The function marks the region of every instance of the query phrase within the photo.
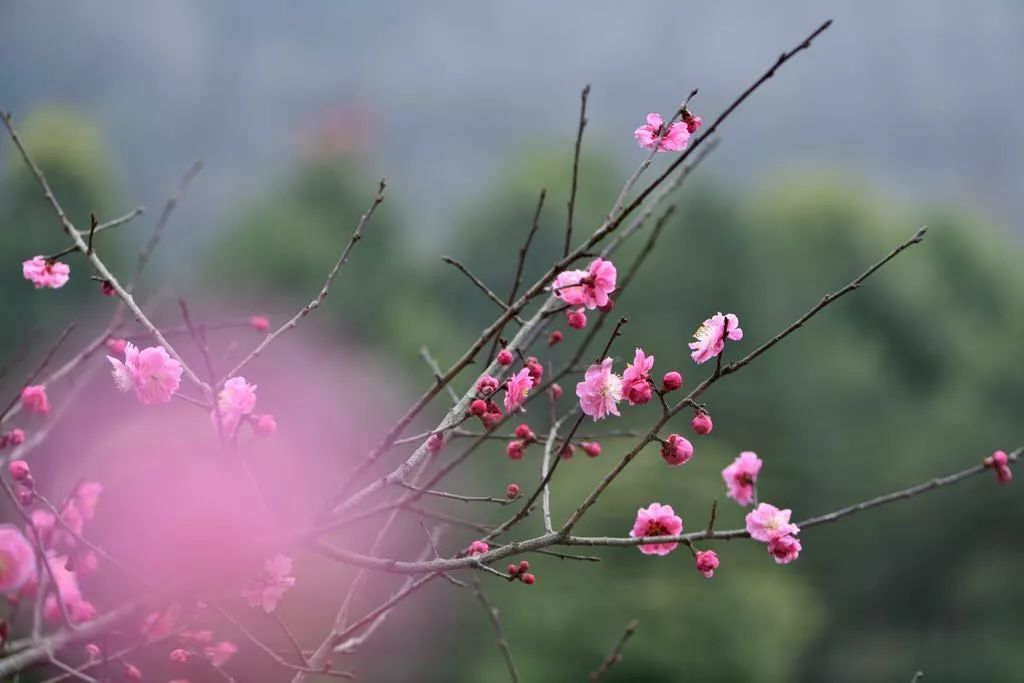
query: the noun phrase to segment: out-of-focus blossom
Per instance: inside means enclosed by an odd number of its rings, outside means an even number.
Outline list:
[[[56,289],[61,287],[69,281],[70,268],[68,265],[58,261],[48,262],[42,255],[38,255],[23,262],[23,277],[32,282],[36,289],[45,288],[51,288]]]

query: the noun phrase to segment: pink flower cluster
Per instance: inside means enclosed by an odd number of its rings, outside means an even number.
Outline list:
[[[1003,451],[999,450],[994,452],[992,456],[985,463],[994,469],[997,481],[1002,484],[1010,483],[1012,479],[1012,471],[1009,465],[1009,456]]]
[[[767,503],[762,503],[746,515],[746,527],[747,531],[753,539],[767,543],[768,552],[778,564],[787,564],[797,558],[802,548],[801,543],[796,537],[800,530],[798,526],[790,522],[791,511],[787,509],[781,510]]]
[[[134,390],[137,398],[144,406],[168,402],[180,386],[182,367],[178,361],[171,358],[165,348],[161,346],[146,348],[140,351],[134,344],[126,341],[124,349],[125,358],[124,362],[107,355],[113,369],[112,372],[116,387],[123,392]]]
[[[639,509],[634,525],[629,534],[633,538],[640,538],[678,535],[682,533],[683,527],[682,519],[675,514],[672,507],[655,502],[646,507]],[[642,543],[637,547],[643,554],[664,556],[668,554],[678,546],[677,542]]]
[[[295,577],[291,575],[293,561],[291,557],[283,554],[279,554],[266,561],[264,574],[260,579],[252,582],[242,590],[241,595],[252,607],[261,607],[265,612],[270,613],[274,611],[285,592],[294,586],[296,582]]]
[[[24,278],[32,282],[36,289],[45,288],[58,289],[69,281],[70,266],[58,261],[49,262],[43,256],[37,255],[31,259],[24,261],[22,265]]]
[[[616,289],[617,271],[613,263],[597,257],[586,270],[562,271],[555,279],[552,290],[555,295],[570,306],[581,306],[590,310],[607,307],[611,301],[609,295]],[[578,328],[570,317],[570,326],[579,329],[585,325],[585,316]]]
[[[650,374],[654,364],[654,355],[646,356],[643,350],[637,346],[633,364],[628,364],[622,375],[622,393],[630,405],[639,405],[647,403],[652,398],[652,382]]]
[[[218,394],[216,410],[211,411],[211,421],[217,428],[217,419],[220,418],[220,430],[225,439],[233,439],[243,419],[251,415],[256,403],[256,385],[247,383],[244,377],[239,376],[228,379]]]
[[[731,313],[723,316],[720,312],[715,315],[705,320],[701,326],[693,335],[696,341],[689,343],[692,358],[696,363],[701,364],[717,356],[723,351],[726,338],[735,341],[742,340],[743,332],[739,325],[737,316]]]

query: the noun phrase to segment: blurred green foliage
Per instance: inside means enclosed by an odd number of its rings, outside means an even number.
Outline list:
[[[638,507],[655,500],[675,505],[690,530],[705,526],[712,500],[720,501],[719,528],[741,526],[743,511],[725,498],[719,471],[741,450],[756,450],[764,459],[761,498],[795,510],[798,519],[969,466],[995,449],[1019,446],[1024,387],[1017,357],[1024,332],[1024,276],[1018,266],[1021,246],[992,226],[954,211],[904,208],[848,177],[779,174],[757,192],[733,190],[723,183],[696,180],[680,196],[679,209],[639,278],[617,301],[616,312],[631,319],[614,350],[620,368],[636,344],[655,354],[657,373],[679,368],[690,388],[711,370],[692,365],[686,345],[698,323],[716,310],[738,312],[746,339],[726,348],[733,358],[774,335],[827,293],[844,285],[925,223],[929,237],[737,376],[728,378],[704,396],[716,424],[712,436],[693,437],[685,414],[672,427],[695,441],[696,457],[684,467],[668,470],[653,449],[633,464],[577,529],[582,534],[626,534]],[[641,626],[609,680],[906,681],[920,667],[934,680],[1013,680],[1024,664],[1018,648],[1024,593],[1016,580],[1024,515],[1016,487],[997,487],[991,477],[980,477],[961,486],[806,532],[800,561],[778,568],[757,544],[721,544],[722,566],[712,582],[701,578],[684,548],[666,558],[644,557],[632,549],[599,551],[600,565],[536,556],[537,586],[487,581],[525,680],[578,680],[602,660],[632,618]],[[413,350],[426,341],[445,367],[498,311],[456,271],[435,261],[442,248],[417,258],[400,234],[393,201],[375,220],[335,289],[337,299],[321,313],[410,368],[421,365]],[[241,280],[275,296],[314,293],[371,197],[372,181],[356,173],[352,161],[301,165],[239,218],[210,268],[221,286]],[[511,283],[517,251],[530,226],[540,187],[549,190],[541,227],[526,267],[528,284],[561,252],[568,180],[566,155],[548,150],[514,160],[489,192],[467,202],[448,250],[504,297]],[[445,614],[426,633],[396,621],[357,665],[383,680],[502,680],[504,667],[479,604],[441,587],[434,607]],[[450,489],[497,495],[513,480],[528,489],[537,476],[539,449],[532,448],[523,462],[510,462],[500,442],[480,452]],[[631,442],[610,438],[596,461],[579,455],[560,470],[554,486],[555,516],[563,519]],[[615,163],[585,154],[575,234],[587,234],[602,220],[622,181]],[[538,354],[549,368],[561,365],[578,335],[559,320],[568,342]],[[653,419],[654,406],[627,410],[615,427],[644,427]],[[643,237],[614,258],[623,274]],[[472,541],[461,532],[448,537],[450,550]],[[536,431],[545,425],[544,409],[527,416]],[[467,507],[455,503],[449,511],[467,517]],[[409,656],[380,658],[382,650]]]
[[[17,324],[0,325],[0,349],[11,349],[26,339],[28,331],[48,323],[61,324],[87,317],[80,315],[84,302],[97,300],[98,284],[81,275],[91,272],[86,263],[76,254],[62,259],[72,268],[72,278],[57,295],[50,290],[36,291],[22,275],[20,263],[36,255],[49,256],[71,244],[44,198],[36,179],[25,165],[13,143],[7,149],[0,187],[0,251],[12,263],[0,271],[0,290],[6,293],[5,315]],[[124,208],[118,204],[117,179],[109,161],[111,154],[97,127],[74,112],[52,106],[31,112],[22,120],[15,120],[21,136],[71,220],[81,229],[88,229],[91,211],[101,222],[112,218]],[[123,264],[116,228],[98,239],[107,263],[115,268]]]

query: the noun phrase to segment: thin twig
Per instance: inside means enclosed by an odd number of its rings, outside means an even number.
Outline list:
[[[589,84],[582,89],[580,98],[581,102],[577,134],[574,149],[571,179],[570,195],[567,204],[567,213],[565,237],[563,256],[568,255],[571,246],[575,201],[577,193],[579,163],[582,139],[584,130],[587,123],[586,112],[587,102],[590,90]]]
[[[338,273],[346,264],[350,254],[354,247],[362,238],[362,232],[375,210],[384,199],[384,193],[386,186],[386,179],[382,178],[379,182],[378,190],[369,208],[361,217],[355,230],[336,263],[330,271],[318,295],[286,323],[263,339],[260,344],[230,371],[225,375],[224,379],[238,375],[245,366],[256,358],[272,343],[284,333],[296,327],[300,320],[319,307],[328,295],[331,286]]]
[[[476,597],[484,609],[495,631],[497,644],[507,666],[510,678],[513,683],[517,683],[520,679],[518,670],[513,657],[503,628],[500,621],[498,609],[490,604],[483,592],[479,579],[474,577],[473,582],[473,588]]]
[[[599,667],[589,675],[589,681],[593,683],[601,680],[610,669],[622,659],[622,652],[627,642],[637,629],[639,624],[638,620],[633,620],[627,626],[623,634],[608,656],[603,661]]]
[[[510,312],[510,307],[499,296],[478,278],[468,270],[466,266],[454,258],[447,256],[443,256],[442,261],[457,268],[462,273],[479,289],[504,312]],[[512,318],[522,326],[524,323],[523,319],[513,312]],[[439,371],[438,380],[442,376]]]

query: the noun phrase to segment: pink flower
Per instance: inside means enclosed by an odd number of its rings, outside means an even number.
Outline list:
[[[767,549],[777,564],[787,564],[797,558],[802,549],[802,545],[798,539],[790,535],[784,535],[769,541]]]
[[[695,558],[696,569],[703,574],[706,578],[713,578],[714,570],[719,567],[720,562],[715,551],[697,551]]]
[[[556,401],[560,399],[563,394],[563,389],[559,384],[555,383],[549,388],[551,398]]]
[[[587,323],[587,318],[585,312],[585,308],[581,307],[580,308],[567,311],[566,316],[569,327],[578,330],[585,328]]]
[[[267,317],[259,315],[255,315],[249,318],[249,325],[255,330],[259,332],[264,333],[269,330],[270,323]]]
[[[670,125],[662,138],[658,147],[658,152],[680,151],[686,148],[690,135],[687,124],[682,122],[677,122]],[[649,149],[653,148],[663,130],[664,121],[658,113],[649,113],[646,119],[647,123],[634,131],[634,135],[639,145],[644,148]]]
[[[594,421],[602,420],[609,414],[620,416],[617,404],[622,398],[622,380],[611,371],[613,360],[607,357],[600,365],[596,364],[590,366],[585,373],[585,381],[577,383],[576,394],[579,398],[581,407],[585,414],[592,417]]]
[[[601,454],[602,450],[600,443],[596,442],[582,442],[580,445],[586,454],[590,457],[597,457]]]
[[[255,417],[253,424],[253,428],[257,436],[264,438],[272,436],[276,433],[277,426],[275,418],[272,414],[263,414]]]
[[[91,620],[96,617],[97,612],[94,606],[84,598],[79,587],[76,574],[68,569],[68,557],[51,554],[47,555],[46,559],[49,571],[53,576],[62,601],[68,612],[68,616],[73,623],[79,623]],[[43,615],[51,621],[60,621],[62,617],[59,605],[55,596],[52,592],[44,600]]]
[[[21,399],[22,407],[29,412],[46,415],[50,408],[45,388],[43,385],[30,385],[23,388],[21,394]]]
[[[37,290],[46,287],[56,289],[67,283],[69,279],[70,267],[62,262],[57,261],[50,263],[42,256],[37,256],[23,262],[23,277],[32,282]]]
[[[526,360],[525,366],[528,370],[530,375],[534,382],[534,385],[540,384],[543,376],[544,370],[543,366],[536,357],[532,356]]]
[[[474,555],[486,553],[489,551],[489,547],[487,543],[479,540],[476,540],[471,543],[469,547],[468,552],[470,555]]]
[[[1003,451],[999,450],[994,452],[990,459],[991,465],[994,469],[996,477],[998,483],[1003,484],[1011,483],[1012,477],[1012,471],[1009,465],[1009,456]]]
[[[94,643],[87,643],[84,647],[86,653],[90,659],[97,659],[101,655],[102,651],[98,645]]]
[[[742,506],[750,504],[754,496],[756,480],[763,463],[755,452],[743,452],[728,466],[721,473],[727,487],[727,496],[733,499]]]
[[[564,271],[557,276],[552,287],[553,293],[568,304],[575,306],[581,305],[590,310],[608,305],[610,301],[609,294],[615,290],[617,275],[616,267],[609,261],[598,258],[592,262],[587,270]],[[571,316],[568,323],[575,328]]]
[[[692,421],[692,429],[699,435],[705,435],[709,433],[713,430],[713,423],[709,414],[702,411],[696,414]]]
[[[35,552],[33,547],[22,532],[13,525],[3,524],[0,527],[0,594],[11,594],[16,593],[24,586],[35,578],[37,565]]]
[[[653,502],[646,508],[639,508],[635,524],[629,534],[633,538],[679,535],[683,529],[683,523],[681,518],[675,514],[671,506]],[[652,555],[667,555],[679,545],[675,542],[642,544],[637,547],[643,554]]]
[[[127,340],[120,338],[112,338],[107,339],[105,342],[108,351],[117,356],[124,355]]]
[[[534,386],[534,381],[530,368],[523,368],[515,375],[508,380],[505,389],[504,405],[506,410],[509,414],[521,406],[526,399],[529,389]]]
[[[444,448],[444,438],[442,434],[434,433],[428,437],[426,444],[427,450],[432,453],[438,453]]]
[[[205,648],[204,653],[214,667],[220,667],[225,664],[237,653],[238,649],[236,645],[229,641],[221,641],[216,644]]]
[[[123,675],[126,680],[136,682],[142,680],[142,674],[139,668],[129,663],[125,663],[123,669]]]
[[[634,362],[626,367],[622,376],[622,394],[628,401],[630,405],[637,405],[646,403],[651,399],[652,393],[650,382],[650,373],[654,364],[654,355],[646,356],[641,348],[636,347]]]
[[[499,364],[506,367],[510,365],[513,361],[513,356],[511,352],[506,349],[503,349],[497,354],[496,359]]]
[[[211,419],[216,427],[218,413],[220,417],[222,431],[225,437],[232,438],[243,418],[251,413],[255,406],[257,385],[248,384],[243,376],[228,379],[219,393],[217,410],[211,412]]]
[[[688,131],[691,135],[701,128],[703,124],[702,117],[691,115],[685,111],[683,119]]]
[[[123,392],[133,389],[139,401],[145,405],[150,405],[168,402],[179,387],[182,367],[178,361],[171,358],[166,350],[161,346],[147,348],[140,351],[134,344],[128,342],[125,346],[125,358],[124,363],[110,356],[107,357],[113,368],[113,375],[117,388]]]
[[[674,433],[661,445],[661,455],[667,464],[674,466],[679,466],[684,464],[690,460],[693,454],[694,448],[686,438]]]
[[[738,319],[736,315],[730,314],[723,315],[719,312],[704,322],[693,335],[696,340],[688,345],[692,351],[691,355],[696,363],[701,364],[721,353],[724,348],[725,338],[735,341],[742,339],[743,335],[742,329],[738,325]]]
[[[19,446],[25,442],[26,436],[24,430],[19,428],[15,428],[0,436],[0,448],[4,448],[8,446],[15,447]]]
[[[292,558],[283,554],[279,554],[266,561],[264,574],[262,578],[251,583],[243,589],[241,595],[253,607],[262,607],[268,614],[275,610],[284,593],[295,585],[296,581],[292,574]]]
[[[177,663],[184,663],[188,660],[189,656],[188,652],[186,650],[179,648],[171,651],[169,655],[170,660]]]
[[[787,509],[781,510],[767,503],[761,503],[758,507],[746,515],[746,530],[753,539],[764,542],[768,542],[785,536],[799,534],[799,527],[790,522],[791,510]]]

